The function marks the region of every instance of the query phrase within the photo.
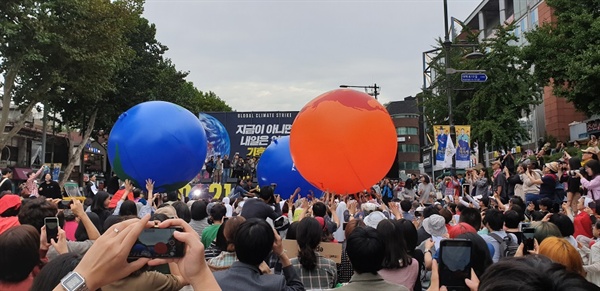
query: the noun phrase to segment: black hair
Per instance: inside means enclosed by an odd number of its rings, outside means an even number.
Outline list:
[[[516,211],[511,209],[511,210],[505,212],[504,215],[504,222],[507,228],[517,228],[519,227],[519,223],[521,222],[519,213]]]
[[[0,282],[6,282],[15,283],[20,282],[28,278],[35,267],[41,263],[39,250],[40,248],[40,235],[36,229],[30,225],[22,225],[9,228],[0,235]],[[9,291],[11,288],[7,288]]]
[[[299,222],[296,231],[296,239],[299,247],[298,256],[298,260],[304,269],[309,270],[314,270],[318,263],[318,259],[315,253],[315,250],[321,241],[322,231],[319,222],[314,218],[310,217],[306,217]]]
[[[468,207],[461,203],[458,203],[456,207],[461,214],[466,208],[468,208]]]
[[[534,221],[540,221],[544,218],[545,214],[540,211],[535,211],[531,213],[531,220]]]
[[[574,233],[574,225],[572,220],[566,215],[558,213],[554,213],[550,218],[549,221],[550,222],[556,225],[559,229],[563,237],[567,237],[573,235]]]
[[[225,238],[224,231],[225,226],[227,222],[227,219],[225,222],[220,225],[217,231],[215,242],[217,248],[222,251],[227,251],[228,245],[227,239]]]
[[[34,279],[33,283],[30,290],[43,291],[52,291],[56,286],[60,284],[61,279],[69,273],[74,270],[81,260],[82,257],[78,254],[74,253],[65,253],[49,261],[41,270]]]
[[[430,179],[428,175],[424,175],[422,176],[424,180],[423,182],[427,184],[430,183]]]
[[[191,220],[191,212],[189,207],[184,202],[178,201],[172,204],[172,205],[175,209],[178,217],[182,219],[188,224]]]
[[[263,199],[263,200],[269,204],[273,203],[274,201],[274,191],[272,187],[270,186],[264,186],[260,188],[259,198]]]
[[[526,207],[525,203],[521,197],[519,196],[512,196],[514,197],[510,199],[510,203],[511,202],[513,206],[516,205],[520,206],[522,210],[523,209],[526,209]]]
[[[107,210],[105,206],[104,205],[104,201],[110,197],[110,193],[103,191],[98,191],[94,197],[92,203],[91,207],[91,211],[101,215],[98,213],[104,210]]]
[[[298,222],[296,221],[297,222],[293,222],[290,224],[286,233],[286,239],[291,240],[296,240],[297,235],[296,232],[298,226]]]
[[[240,262],[252,265],[257,266],[264,261],[271,251],[275,237],[272,227],[263,219],[255,218],[250,218],[240,225],[240,226],[236,232],[236,237],[244,239],[236,239],[234,244],[237,257]]]
[[[127,201],[123,201],[119,210],[119,215],[122,216],[128,216],[132,215],[137,216],[137,208],[136,203],[130,200],[125,200]]]
[[[485,216],[483,219],[485,224],[490,227],[492,231],[498,231],[503,229],[504,223],[504,216],[502,212],[496,209],[490,209],[486,211]]]
[[[314,216],[319,217],[325,217],[325,216],[327,212],[327,207],[324,203],[320,202],[316,202],[318,203],[313,204],[312,208]]]
[[[76,229],[75,233],[75,237],[77,241],[85,241],[89,239],[87,233],[87,232],[83,223],[79,223]],[[99,232],[103,232],[104,229],[99,217],[96,213],[92,212],[86,212],[87,215]]]
[[[524,221],[525,219],[524,207],[523,209],[520,205],[514,204],[513,204],[510,209],[518,213],[519,217],[518,216],[519,221]]]
[[[483,196],[480,200],[486,208],[489,208],[490,206],[490,200],[488,196]]]
[[[459,217],[459,222],[464,222],[472,226],[477,231],[481,229],[482,219],[481,214],[477,209],[473,208],[467,208],[460,212],[461,213]]]
[[[427,207],[423,210],[423,217],[424,219],[429,217],[434,214],[439,214],[439,210],[434,206],[436,205],[431,205]]]
[[[382,263],[385,256],[385,243],[379,234],[376,229],[368,227],[356,227],[346,240],[346,252],[355,272],[359,274],[366,273],[376,274],[382,267]]]
[[[206,201],[202,200],[198,200],[193,203],[191,207],[191,218],[194,220],[199,221],[209,216],[206,209],[207,205]]]
[[[452,221],[453,215],[451,211],[445,208],[439,211],[439,215],[443,217],[445,221],[445,224],[449,224]]]
[[[226,208],[223,204],[219,203],[217,203],[213,205],[210,211],[210,215],[214,222],[215,221],[221,221],[224,216],[225,218],[226,212]]]
[[[412,208],[412,204],[410,200],[406,199],[405,199],[400,202],[400,206],[402,210],[402,211],[407,212]]]
[[[151,218],[150,220],[153,221],[158,221],[162,222],[169,219],[169,218],[166,214],[162,213],[154,213]]]
[[[177,190],[172,191],[168,192],[166,196],[168,202],[169,201],[174,202],[179,200],[179,194]]]
[[[134,198],[138,198],[140,197],[142,192],[139,188],[135,188],[135,190],[134,188],[132,192],[133,194],[133,198],[136,199]]]
[[[479,234],[475,233],[468,232],[459,235],[455,238],[464,239],[469,239],[472,243],[471,262],[471,266],[474,271],[479,278],[485,271],[493,262],[488,246],[486,242]]]
[[[21,225],[25,225],[25,224],[34,226],[38,231],[38,233],[41,233],[41,229],[44,225],[44,219],[47,217],[54,217],[58,214],[58,209],[56,205],[48,201],[42,196],[34,199],[27,199],[22,201],[22,205],[18,214],[18,220]]]
[[[551,210],[553,205],[553,201],[549,198],[547,197],[543,197],[545,198],[541,198],[538,203],[539,203],[540,206],[544,206],[548,209],[546,210]]]
[[[412,263],[412,258],[408,255],[405,241],[402,239],[400,231],[396,229],[395,224],[390,220],[384,218],[377,226],[377,232],[379,233],[385,244],[384,250],[385,254],[382,264],[382,268],[387,269],[393,269],[404,268]]]
[[[598,160],[594,159],[593,159],[591,160],[590,160],[585,163],[585,167],[589,168],[592,170],[593,174],[590,178],[592,178],[600,174],[600,163]]]
[[[418,233],[416,228],[412,221],[405,219],[401,219],[399,220],[392,220],[396,229],[400,234],[400,236],[405,243],[407,252],[410,256],[414,257],[416,248],[418,245]]]
[[[550,259],[542,255],[530,255],[522,257],[517,257],[499,261],[498,263],[492,264],[480,278],[480,282],[478,290],[495,291],[508,290],[554,290],[587,291],[600,290],[600,287],[589,282],[583,277],[578,274],[570,272],[561,264],[552,262]]]

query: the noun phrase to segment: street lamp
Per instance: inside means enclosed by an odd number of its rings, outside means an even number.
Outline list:
[[[345,85],[341,85],[338,87],[343,88],[360,88],[365,89],[365,92],[370,95],[374,97],[377,101],[377,97],[379,94],[380,87],[375,84],[372,86],[363,86]],[[372,93],[367,92],[367,89],[371,89],[373,90]]]

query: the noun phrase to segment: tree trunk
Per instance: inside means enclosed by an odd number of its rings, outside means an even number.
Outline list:
[[[13,127],[10,132],[4,133],[4,131],[0,137],[0,149],[3,149],[10,140],[24,127],[25,123],[31,115],[32,110],[35,105],[35,103],[30,103],[23,111],[18,120],[14,123]],[[6,122],[5,125],[6,127]]]
[[[84,132],[82,141],[81,142],[74,153],[72,153],[70,145],[69,148],[70,155],[68,164],[64,171],[64,175],[60,181],[60,185],[62,188],[68,180],[75,166],[77,159],[80,158],[84,148],[93,131],[98,109],[95,109],[93,113],[89,118],[87,127]],[[72,142],[69,135],[69,144],[72,144]]]

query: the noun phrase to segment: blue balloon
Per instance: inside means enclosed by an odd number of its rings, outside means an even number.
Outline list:
[[[222,157],[230,154],[230,138],[228,133],[226,129],[222,123],[211,115],[204,113],[200,113],[199,118],[205,130],[208,142],[208,157],[220,155]]]
[[[256,169],[259,186],[268,186],[274,183],[278,184],[275,190],[276,194],[280,194],[282,199],[288,199],[293,193],[297,187],[301,187],[301,196],[306,197],[309,193],[310,189],[317,198],[322,191],[305,180],[300,173],[295,167],[290,152],[290,140],[289,136],[285,136],[273,141],[267,148],[261,156]]]
[[[165,192],[179,189],[187,184],[200,172],[205,160],[207,151],[207,141],[204,129],[198,118],[183,107],[165,101],[152,101],[139,104],[131,108],[120,116],[110,132],[108,143],[108,154],[113,170],[120,179],[130,179],[139,187],[143,187],[146,179],[152,179],[155,183],[155,192]]]

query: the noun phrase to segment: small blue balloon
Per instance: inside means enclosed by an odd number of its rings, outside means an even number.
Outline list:
[[[207,151],[207,139],[203,126],[197,117],[186,109],[178,105],[162,101],[151,101],[136,105],[121,115],[111,130],[108,142],[108,152],[109,160],[114,171],[120,179],[130,179],[139,187],[144,187],[146,179],[152,179],[155,183],[155,192],[165,192],[179,189],[187,184],[200,172],[205,160]]]
[[[304,179],[300,173],[295,167],[290,152],[290,140],[289,136],[285,136],[273,141],[267,148],[261,156],[257,168],[257,175],[259,186],[268,186],[275,182],[277,185],[275,193],[280,194],[282,199],[288,199],[298,187],[302,188],[300,194],[305,197],[312,191],[316,197],[320,197],[322,191]]]

